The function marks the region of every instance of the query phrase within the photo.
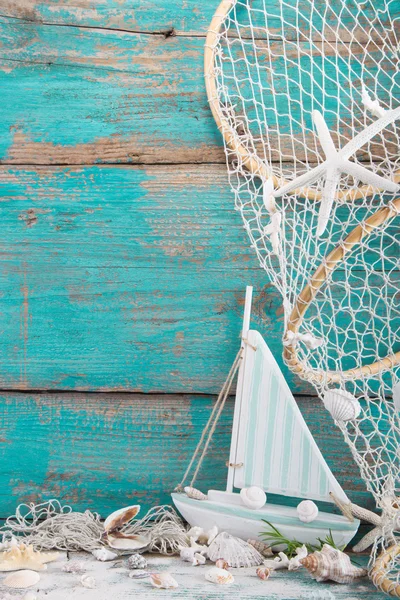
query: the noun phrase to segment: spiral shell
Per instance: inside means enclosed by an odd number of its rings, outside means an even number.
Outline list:
[[[330,413],[334,420],[344,422],[356,419],[360,413],[361,409],[361,406],[358,400],[348,391],[341,389],[331,389],[326,392],[323,401],[325,407]]]
[[[184,489],[185,494],[186,493],[187,497],[198,500],[207,500],[207,495],[195,488],[190,486],[186,486]]]
[[[318,507],[313,501],[309,500],[304,500],[298,504],[297,509],[297,513],[298,517],[302,522],[309,523],[315,520],[318,516]]]
[[[367,570],[352,565],[349,556],[337,549],[333,548],[325,543],[321,551],[316,551],[299,561],[310,573],[315,580],[320,582],[329,580],[344,584],[353,582],[354,580],[367,575]]]
[[[207,581],[218,584],[223,585],[230,584],[234,582],[234,578],[232,574],[225,569],[221,569],[217,567],[213,567],[205,573],[205,577]]]
[[[256,486],[254,486],[247,488],[243,488],[240,492],[240,496],[242,501],[245,506],[251,509],[256,510],[261,509],[265,505],[267,498],[265,492],[260,488]]]
[[[249,539],[248,538],[247,543],[254,547],[263,557],[267,558],[273,556],[273,552],[269,545],[264,542],[259,540]]]
[[[271,574],[271,570],[268,568],[263,568],[259,567],[256,572],[257,576],[261,579],[264,580],[268,580]]]

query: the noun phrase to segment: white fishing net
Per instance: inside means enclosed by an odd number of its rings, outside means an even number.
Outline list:
[[[205,54],[206,82],[211,108],[224,137],[230,183],[247,232],[260,263],[282,295],[284,312],[284,358],[291,369],[312,383],[342,431],[367,486],[384,516],[372,552],[371,566],[379,552],[396,542],[399,533],[400,453],[400,388],[397,408],[392,395],[400,376],[399,244],[398,229],[400,198],[395,182],[400,182],[400,45],[399,38],[400,8],[397,0],[333,0],[329,2],[313,0],[226,0],[221,4],[211,24]],[[382,568],[381,589],[400,595],[400,567],[395,550]]]

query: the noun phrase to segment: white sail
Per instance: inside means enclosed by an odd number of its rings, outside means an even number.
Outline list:
[[[231,459],[235,464],[233,483],[234,487],[241,488],[253,485],[261,487],[267,492],[289,496],[332,502],[329,491],[343,500],[347,500],[345,493],[331,472],[308,428],[278,365],[260,333],[256,331],[249,330],[247,336],[237,401],[240,407],[235,413],[234,429],[237,433],[232,442]]]

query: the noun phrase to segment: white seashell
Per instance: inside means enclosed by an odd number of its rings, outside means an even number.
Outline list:
[[[149,544],[149,540],[147,537],[140,535],[125,535],[118,532],[114,534],[107,534],[107,540],[108,544],[111,548],[120,550],[128,552],[137,550],[145,548]]]
[[[178,588],[179,586],[178,582],[174,579],[172,575],[166,572],[161,573],[154,573],[150,574],[151,582],[154,587],[163,589]]]
[[[289,561],[288,569],[289,571],[293,571],[297,570],[303,566],[301,562],[300,561],[308,556],[308,552],[307,548],[304,544],[303,546],[296,548],[295,553],[296,551],[296,556],[292,557]]]
[[[112,533],[120,529],[127,523],[131,520],[139,513],[140,509],[140,505],[134,505],[132,506],[126,507],[118,510],[110,514],[106,519],[104,523],[104,529],[106,533]]]
[[[190,562],[193,566],[197,566],[201,564],[205,564],[206,560],[202,553],[197,551],[196,547],[180,547],[180,555],[181,559],[187,562]]]
[[[74,573],[72,574],[82,573],[85,571],[85,567],[83,563],[76,561],[70,561],[62,567],[62,571],[68,573]]]
[[[210,544],[218,534],[218,527],[216,526],[212,527],[210,530],[206,531],[202,528],[197,526],[193,526],[187,533],[188,538],[189,537],[192,547],[196,541],[201,545]]]
[[[184,487],[184,491],[188,497],[194,499],[202,501],[203,500],[207,500],[207,495],[202,492],[199,490],[190,486]]]
[[[298,517],[302,522],[309,523],[315,520],[318,516],[318,507],[312,500],[306,500],[299,503],[297,507],[297,513]]]
[[[208,549],[208,556],[211,561],[215,562],[219,559],[224,559],[232,567],[246,567],[257,566],[263,563],[263,557],[253,546],[242,540],[233,536],[226,532],[222,532],[213,540]]]
[[[243,488],[240,492],[240,496],[242,501],[245,506],[251,509],[256,510],[261,509],[265,504],[267,500],[266,494],[261,488],[254,486],[247,488]]]
[[[206,532],[207,540],[207,545],[210,545],[214,539],[215,539],[218,534],[218,530],[219,531],[217,526],[215,526]]]
[[[130,556],[124,561],[124,566],[125,566],[129,569],[133,570],[136,569],[144,569],[148,567],[147,561],[144,556],[143,556],[139,554],[134,554]]]
[[[28,591],[23,597],[22,600],[38,600],[38,599],[37,595],[33,592],[32,591]]]
[[[81,585],[86,588],[90,589],[94,589],[96,586],[96,581],[94,577],[88,574],[84,574],[80,579]]]
[[[344,422],[352,420],[357,418],[361,410],[361,406],[358,400],[348,391],[341,389],[331,389],[326,392],[323,399],[324,406],[330,413],[334,420]]]
[[[102,547],[104,548],[99,548],[92,551],[92,555],[99,561],[104,562],[111,561],[118,557],[118,554],[111,551],[106,548]]]
[[[273,570],[286,569],[288,568],[290,560],[289,559],[286,554],[282,553],[284,552],[279,552],[277,556],[273,559],[270,559],[264,560],[264,566]]]
[[[145,578],[150,577],[150,573],[148,571],[140,569],[137,569],[130,571],[128,576],[132,579],[141,579]]]
[[[36,572],[32,570],[21,570],[14,572],[10,573],[3,581],[3,585],[11,588],[20,589],[24,589],[32,586],[38,583],[40,579],[40,575]]]
[[[18,545],[14,544],[10,545],[10,549],[5,551],[0,554],[0,572],[14,571],[28,569],[28,570],[41,571],[46,570],[46,563],[54,561],[58,559],[60,555],[58,552],[47,552],[49,553],[34,551],[33,546],[22,543]]]
[[[205,577],[207,581],[217,584],[221,584],[223,585],[230,584],[234,582],[234,578],[232,574],[228,571],[224,569],[221,569],[217,567],[213,567],[205,573]]]

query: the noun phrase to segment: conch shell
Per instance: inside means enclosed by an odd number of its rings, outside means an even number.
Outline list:
[[[330,580],[339,583],[345,584],[350,583],[359,578],[367,575],[367,570],[352,565],[349,556],[339,550],[333,548],[325,543],[321,551],[317,551],[299,561],[310,573],[313,578],[318,582]]]
[[[297,509],[297,513],[298,517],[302,522],[309,523],[315,520],[318,516],[318,507],[313,501],[309,500],[304,500],[298,504]]]
[[[42,571],[47,569],[46,563],[57,560],[59,556],[59,552],[52,552],[46,553],[44,552],[34,551],[33,546],[22,544],[14,545],[8,550],[0,554],[0,572],[4,572],[24,570]]]
[[[331,389],[326,392],[323,399],[324,406],[330,413],[334,420],[339,421],[346,422],[357,418],[361,410],[361,406],[356,397],[346,390],[337,388],[335,389]]]
[[[250,487],[241,489],[240,494],[241,499],[244,505],[249,508],[255,510],[261,509],[265,505],[267,498],[265,492],[260,488],[256,486],[252,486]]]
[[[125,534],[120,530],[140,512],[140,505],[134,505],[117,510],[107,517],[104,523],[104,532],[103,536],[111,548],[128,552],[144,548],[148,545],[149,541],[147,537],[141,535],[129,534]]]

